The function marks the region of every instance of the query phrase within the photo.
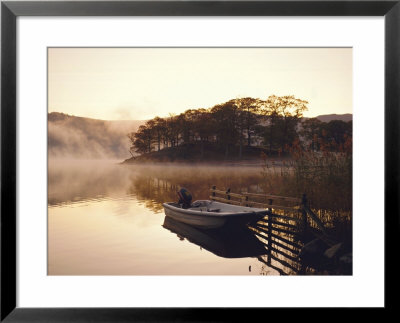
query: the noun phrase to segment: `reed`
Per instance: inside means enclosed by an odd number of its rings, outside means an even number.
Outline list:
[[[352,210],[352,153],[351,138],[347,138],[343,144],[327,143],[321,139],[319,140],[320,150],[314,151],[309,147],[303,147],[298,140],[294,142],[290,150],[290,159],[281,161],[279,164],[269,161],[267,154],[262,154],[263,164],[262,174],[264,181],[264,187],[265,191],[279,195],[296,196],[300,196],[305,192],[311,202],[311,208],[333,211],[347,212]]]
[[[332,234],[344,240],[351,240],[352,222],[352,146],[351,137],[346,137],[344,141],[340,144],[324,141],[324,137],[316,139],[320,148],[317,152],[309,147],[302,146],[299,141],[294,142],[290,150],[290,159],[277,163],[269,159],[267,155],[262,155],[263,162],[262,173],[264,191],[272,194],[288,196],[300,196],[304,193],[307,195],[311,208],[318,216]]]

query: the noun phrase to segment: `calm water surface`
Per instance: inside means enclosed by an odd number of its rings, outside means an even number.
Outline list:
[[[48,225],[48,275],[266,275],[292,274],[296,267],[278,254],[272,259],[266,255],[266,242],[252,230],[245,229],[233,235],[212,230],[200,230],[171,220],[165,216],[162,206],[163,202],[177,200],[176,192],[179,185],[187,188],[192,194],[194,199],[208,199],[210,186],[215,185],[222,188],[230,187],[234,191],[258,191],[261,180],[260,167],[148,166],[120,165],[112,161],[71,161],[49,160]]]

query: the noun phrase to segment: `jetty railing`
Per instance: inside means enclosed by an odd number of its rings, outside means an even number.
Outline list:
[[[264,208],[268,210],[267,216],[256,224],[258,228],[267,229],[272,236],[274,229],[282,233],[302,235],[310,234],[322,240],[329,245],[332,246],[337,243],[328,233],[323,223],[318,217],[310,208],[305,194],[300,198],[274,195],[270,194],[248,193],[250,192],[233,193],[229,188],[225,190],[217,189],[214,185],[210,190],[210,199],[221,202],[236,205],[251,207]]]

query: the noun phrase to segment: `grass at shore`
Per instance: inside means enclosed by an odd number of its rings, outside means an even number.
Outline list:
[[[263,190],[267,193],[286,196],[301,196],[305,193],[311,208],[318,216],[328,229],[332,235],[345,242],[351,245],[352,235],[352,153],[348,151],[333,152],[327,151],[314,152],[312,151],[305,151],[299,148],[292,151],[292,159],[283,162],[278,166],[265,155],[263,157],[264,160],[262,173],[263,179]]]
[[[159,151],[155,151],[130,158],[124,161],[124,163],[141,163],[145,162],[162,163],[167,163],[171,162],[176,163],[193,163],[193,162],[206,164],[220,162],[230,162],[234,161],[237,162],[249,160],[261,161],[260,154],[266,150],[260,147],[246,146],[242,146],[242,151],[240,154],[240,147],[235,146],[227,147],[222,147],[214,143],[204,143],[203,145],[199,144],[188,144],[175,147],[171,147],[165,148]]]

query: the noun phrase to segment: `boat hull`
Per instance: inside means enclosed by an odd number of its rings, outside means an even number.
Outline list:
[[[172,208],[164,207],[165,212],[166,216],[170,217],[177,221],[185,223],[196,227],[209,228],[218,228],[224,226],[228,219],[220,217],[215,217],[211,216],[205,219],[205,215],[191,215],[189,216],[173,209]]]
[[[210,229],[232,226],[242,226],[252,222],[256,222],[262,218],[267,214],[267,210],[246,208],[248,207],[242,207],[243,212],[234,212],[230,213],[224,212],[220,213],[214,212],[209,212],[203,209],[196,210],[190,209],[183,209],[173,205],[176,203],[164,203],[163,205],[166,216],[167,216],[177,221],[197,227],[201,228]],[[223,203],[216,203],[213,205],[219,206],[224,205]],[[236,206],[227,205],[232,209]]]

